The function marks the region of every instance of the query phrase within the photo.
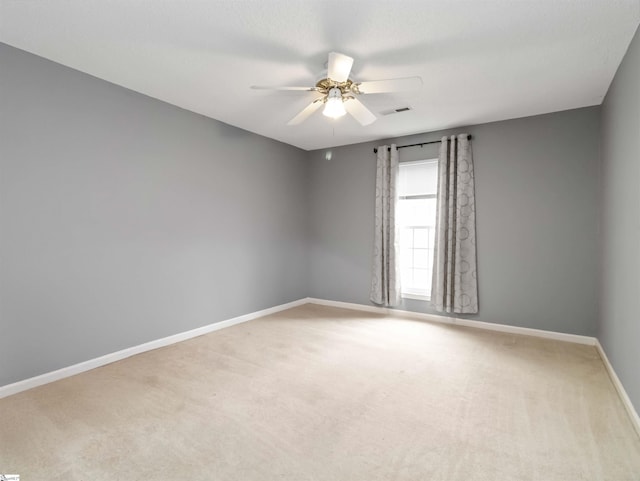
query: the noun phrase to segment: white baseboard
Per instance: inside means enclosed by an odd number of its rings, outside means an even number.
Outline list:
[[[127,358],[134,355],[173,344],[218,330],[308,303],[306,298],[254,312],[173,335],[128,348],[63,368],[0,387],[0,399],[20,392],[68,377],[114,362]]]
[[[336,307],[375,313],[396,316],[408,317],[441,323],[516,334],[526,335],[569,342],[595,346],[598,339],[593,337],[520,327],[459,318],[449,317],[434,314],[420,313],[389,308],[336,301],[331,301],[313,298],[307,298],[308,302],[321,305]]]
[[[610,378],[627,412],[631,422],[639,437],[640,435],[640,418],[625,390],[623,385],[614,370],[602,346],[599,341],[596,341],[596,348],[604,364]]]

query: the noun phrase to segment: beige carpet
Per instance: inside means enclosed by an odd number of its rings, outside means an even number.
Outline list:
[[[0,400],[0,472],[20,474],[24,480],[296,480],[426,480],[485,481],[516,480],[566,481],[589,480],[640,481],[640,442],[594,348],[567,343],[403,319],[381,317],[345,310],[307,305],[144,354],[61,381]]]

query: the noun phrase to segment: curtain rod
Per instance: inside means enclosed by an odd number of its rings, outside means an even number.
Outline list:
[[[402,146],[398,146],[397,149],[407,148],[408,147],[421,146],[430,144],[441,143],[441,140],[437,140],[435,141],[425,142],[421,143],[411,144]],[[372,152],[377,153],[378,152],[378,148],[374,148]],[[470,140],[472,139],[472,135],[468,135],[467,139]],[[389,152],[390,151],[390,147],[388,147]]]

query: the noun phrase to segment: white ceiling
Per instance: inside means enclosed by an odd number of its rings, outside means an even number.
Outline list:
[[[640,0],[419,0],[341,0],[206,0],[0,0],[0,41],[158,99],[250,131],[308,150],[600,104],[640,20]],[[249,85],[314,85],[322,72],[329,51],[342,52],[355,58],[351,77],[357,81],[421,75],[425,86],[418,92],[364,96],[360,98],[380,119],[364,128],[349,116],[333,121],[317,112],[302,125],[288,127],[286,122],[318,95],[311,92],[279,92],[250,90]],[[379,113],[408,105],[414,110],[382,117]]]

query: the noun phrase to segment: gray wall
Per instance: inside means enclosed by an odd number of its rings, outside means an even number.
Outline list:
[[[467,127],[450,132],[472,134],[476,176],[478,261],[480,308],[479,315],[465,317],[498,323],[586,335],[595,335],[598,301],[597,269],[598,241],[599,106],[526,118]],[[439,139],[443,131],[378,142],[333,148],[331,160],[326,160],[325,151],[311,151],[310,219],[311,249],[310,292],[313,297],[368,304],[372,245],[375,166],[374,145],[395,142],[400,145]],[[400,161],[437,157],[437,145],[401,150]],[[420,312],[433,312],[425,301],[406,301],[402,308]]]
[[[640,351],[637,346],[640,339],[640,33],[637,32],[606,96],[602,112],[602,265],[601,311],[598,336],[614,368],[636,408],[640,411]]]
[[[134,345],[307,296],[306,152],[168,105],[0,43],[0,386]]]

